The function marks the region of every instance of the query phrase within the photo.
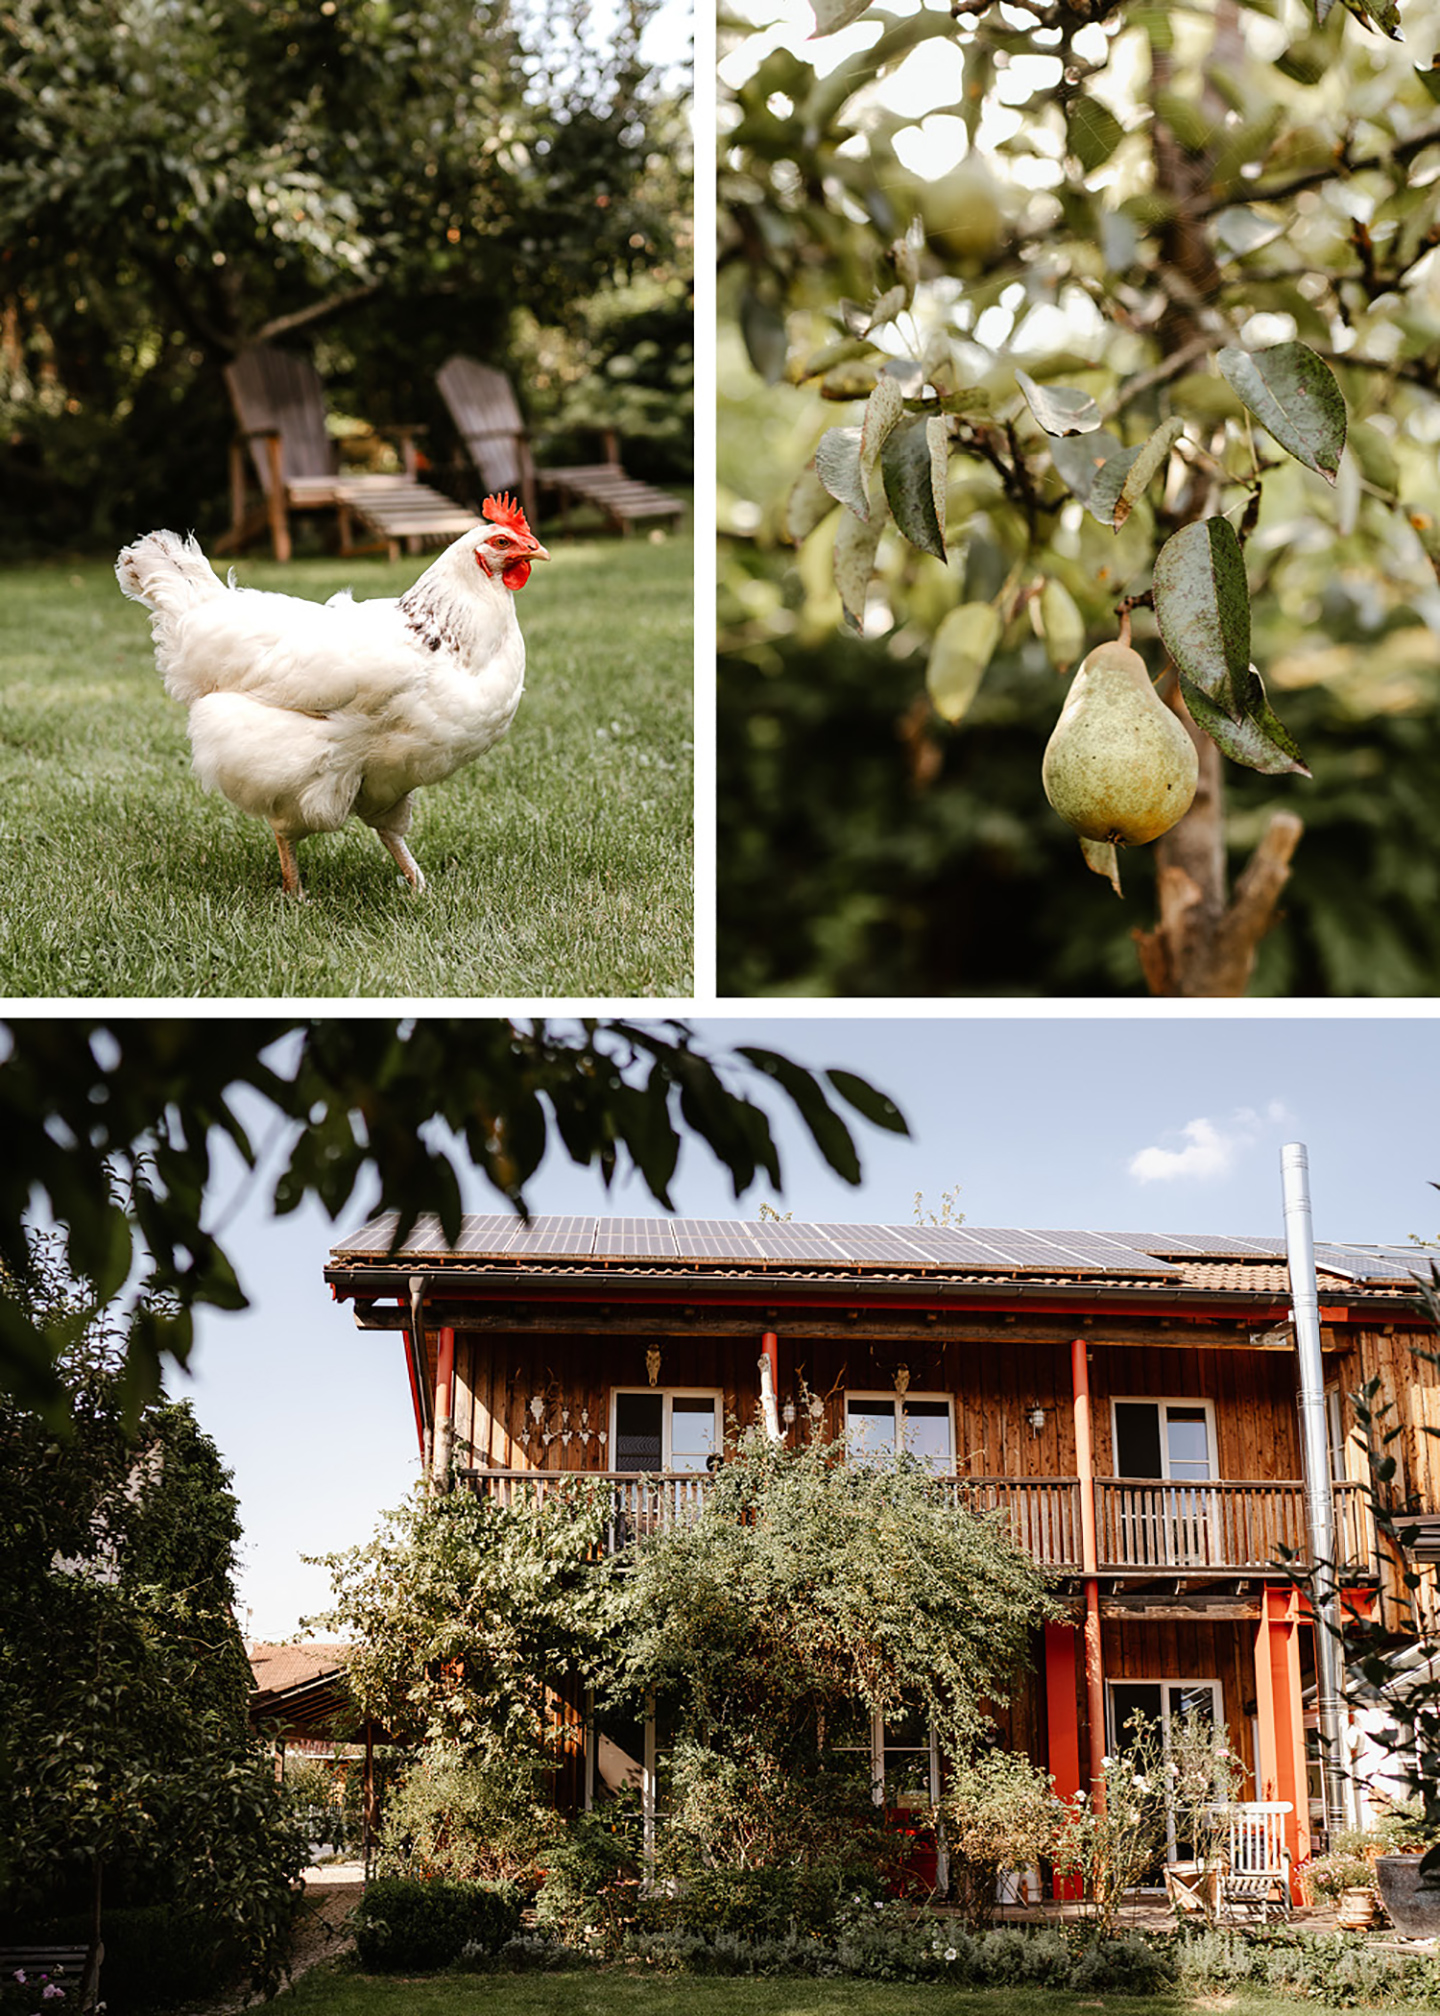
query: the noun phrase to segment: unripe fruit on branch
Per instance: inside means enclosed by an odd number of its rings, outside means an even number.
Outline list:
[[[1101,645],[1089,654],[1073,681],[1042,761],[1045,794],[1052,806],[1084,839],[1134,845],[1154,840],[1175,825],[1192,804],[1198,780],[1198,758],[1193,742],[1178,718],[1156,696],[1141,656],[1118,642]]]

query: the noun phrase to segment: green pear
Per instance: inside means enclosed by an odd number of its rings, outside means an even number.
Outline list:
[[[1116,641],[1093,649],[1076,674],[1042,760],[1044,789],[1051,805],[1083,838],[1098,842],[1140,844],[1154,840],[1175,825],[1191,805],[1198,781],[1198,754],[1181,721],[1157,698],[1140,654]]]

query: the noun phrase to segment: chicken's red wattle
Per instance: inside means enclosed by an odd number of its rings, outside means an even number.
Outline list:
[[[525,586],[531,571],[531,564],[527,559],[517,558],[504,569],[501,576],[503,584],[512,591],[517,591]]]

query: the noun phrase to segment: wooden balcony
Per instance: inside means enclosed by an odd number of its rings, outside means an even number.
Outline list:
[[[1101,1576],[1282,1576],[1280,1549],[1305,1553],[1304,1488],[1298,1481],[1176,1483],[1125,1479],[1096,1479],[1098,1566]],[[608,1514],[607,1547],[612,1551],[692,1517],[703,1502],[709,1478],[694,1472],[641,1476],[633,1473],[478,1469],[460,1473],[472,1488],[506,1506],[541,1500],[567,1489],[587,1486],[602,1493]],[[1082,1572],[1080,1483],[1072,1478],[945,1477],[938,1480],[951,1502],[977,1514],[1004,1512],[1018,1543],[1039,1563],[1065,1576]],[[1347,1571],[1362,1577],[1373,1573],[1373,1550],[1363,1488],[1357,1484],[1334,1485],[1337,1554]]]

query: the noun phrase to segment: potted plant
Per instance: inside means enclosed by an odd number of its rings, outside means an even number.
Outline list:
[[[1374,1863],[1378,1892],[1395,1930],[1405,1937],[1430,1939],[1440,1935],[1440,1872],[1428,1883],[1422,1882],[1421,1859],[1433,1842],[1425,1826],[1419,1800],[1394,1804],[1375,1829],[1381,1846]]]
[[[1304,1878],[1314,1901],[1336,1905],[1340,1923],[1348,1929],[1364,1929],[1373,1922],[1376,1900],[1371,1862],[1357,1842],[1357,1836],[1351,1831],[1338,1836],[1335,1847],[1310,1863]]]

